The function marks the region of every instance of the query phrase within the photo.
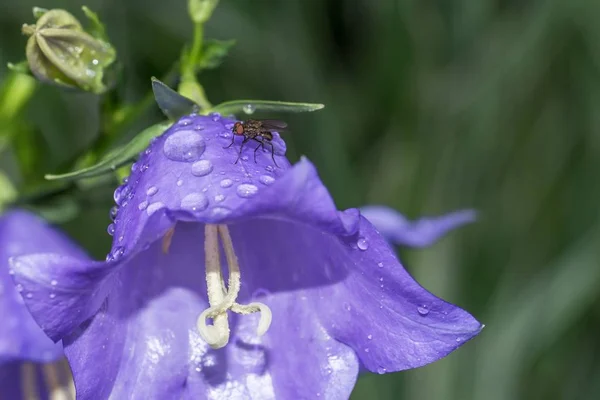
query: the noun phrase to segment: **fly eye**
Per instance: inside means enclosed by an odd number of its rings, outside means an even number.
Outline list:
[[[236,124],[234,128],[237,135],[242,135],[244,132],[244,128],[242,124],[238,123],[239,124]]]

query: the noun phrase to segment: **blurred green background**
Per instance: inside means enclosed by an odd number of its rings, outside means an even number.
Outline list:
[[[326,108],[318,113],[277,116],[291,124],[292,132],[287,138],[292,161],[304,154],[314,161],[340,208],[376,203],[389,205],[412,217],[439,214],[470,206],[480,211],[480,222],[452,234],[428,250],[400,250],[403,262],[419,282],[434,293],[469,310],[487,326],[479,337],[445,359],[421,369],[382,376],[362,375],[352,399],[600,399],[600,51],[600,1],[583,0],[411,0],[222,0],[205,33],[209,37],[239,41],[221,68],[199,75],[212,103],[231,99],[252,98],[326,103]],[[184,1],[143,0],[113,1],[0,1],[0,72],[6,78],[6,62],[22,60],[26,38],[20,34],[20,24],[32,22],[31,6],[62,7],[79,16],[82,3],[99,12],[124,66],[124,82],[119,94],[133,103],[148,93],[150,76],[164,76],[193,30]],[[80,154],[99,132],[98,98],[92,95],[62,92],[54,87],[41,86],[22,118],[27,132],[20,141],[44,150],[35,156],[28,176],[15,172],[13,156],[4,152],[0,163],[18,183],[62,170],[65,162]],[[110,184],[82,200],[82,213],[63,227],[97,257],[103,257],[111,243],[105,231],[113,195]],[[127,135],[162,118],[153,107]]]

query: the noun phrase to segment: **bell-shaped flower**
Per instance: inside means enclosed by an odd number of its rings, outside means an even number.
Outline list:
[[[23,287],[19,285],[15,288],[10,275],[9,258],[31,253],[48,252],[71,255],[75,257],[84,257],[83,253],[64,236],[49,226],[39,218],[25,211],[10,211],[0,217],[0,315],[2,319],[0,326],[0,398],[13,400],[28,399],[74,399],[74,390],[69,367],[63,355],[62,345],[54,342],[46,336],[30,314],[19,291],[23,291]]]
[[[207,116],[185,116],[150,144],[134,166],[127,182],[115,191],[115,219],[108,232],[114,235],[112,248],[105,262],[95,262],[83,257],[48,254],[29,255],[12,259],[16,282],[24,287],[25,300],[38,322],[53,340],[62,340],[73,372],[78,399],[116,398],[171,399],[225,398],[340,399],[349,397],[360,369],[383,373],[418,367],[442,358],[479,333],[483,326],[465,311],[430,294],[409,276],[388,244],[356,208],[339,212],[312,164],[306,158],[291,167],[284,155],[285,145],[278,135],[249,139],[232,120],[215,115]]]
[[[401,246],[414,247],[420,248],[430,246],[440,239],[447,233],[466,224],[472,223],[476,221],[476,211],[467,209],[456,211],[448,214],[436,217],[426,217],[411,221],[395,210],[385,206],[377,205],[368,205],[360,208],[361,214],[371,222],[375,227],[390,243]]]

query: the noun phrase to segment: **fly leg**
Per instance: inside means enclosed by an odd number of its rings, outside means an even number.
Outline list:
[[[245,137],[243,141],[240,146],[240,150],[237,158],[234,164],[237,164],[240,159],[242,154],[242,150],[245,143],[249,141],[250,139],[249,137]]]

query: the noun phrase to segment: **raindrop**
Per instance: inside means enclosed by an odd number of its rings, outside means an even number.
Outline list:
[[[205,143],[201,135],[193,131],[184,130],[173,133],[165,141],[163,149],[165,155],[170,159],[174,161],[187,162],[197,161],[201,157],[205,150]]]
[[[133,162],[131,166],[131,172],[135,172],[138,168],[138,164],[137,162]]]
[[[143,202],[139,203],[138,208],[140,211],[146,210],[148,206],[148,202],[146,201],[141,201]]]
[[[151,154],[152,152],[151,148],[149,147],[145,149],[144,154],[147,155]]]
[[[385,374],[387,372],[386,368],[380,367],[378,368],[376,369],[378,370],[376,370],[378,374]]]
[[[199,177],[207,175],[212,172],[213,168],[213,165],[210,160],[202,160],[195,162],[192,166],[191,172],[194,176],[198,176]]]
[[[147,208],[146,211],[149,216],[156,212],[158,210],[164,207],[164,204],[161,202],[155,202],[147,206]]]
[[[118,206],[115,206],[110,209],[110,217],[113,222],[116,218],[119,210]]]
[[[344,306],[347,311],[351,311],[352,307],[348,304],[346,303]]]
[[[129,178],[128,177],[124,177],[122,180],[122,181],[123,184],[127,184],[129,182]]]
[[[243,112],[249,115],[253,114],[256,110],[255,106],[251,104],[247,104],[243,106]]]
[[[461,340],[461,338],[456,338],[456,342],[460,342]]]
[[[248,156],[242,156],[241,159],[243,161],[248,161],[249,157],[248,159]],[[246,176],[248,176],[247,174]]]
[[[370,351],[369,348],[365,348],[364,351],[367,353]]]
[[[357,242],[357,246],[360,250],[365,251],[368,249],[369,245],[366,239],[364,238],[359,238]]]
[[[216,207],[212,209],[212,213],[211,211],[213,217],[224,217],[230,214],[231,212],[231,210],[227,208],[223,207]]]
[[[369,334],[367,337],[368,340],[372,340],[373,337],[372,334]]]
[[[266,166],[265,168],[268,172],[272,172],[274,171],[274,167],[270,165]]]
[[[51,283],[52,286],[56,286],[58,284],[57,280],[52,280]]]
[[[54,293],[52,293],[48,296],[52,299],[54,299],[56,296],[56,294]]]
[[[270,185],[275,182],[275,178],[271,177],[273,176],[265,175],[263,175],[259,177],[259,181],[263,184],[266,185]]]
[[[23,286],[21,284],[17,284],[16,287],[16,288],[18,292],[22,292],[23,290]]]
[[[33,298],[33,294],[32,293],[28,293],[27,292],[26,297],[29,299]]]
[[[140,172],[145,172],[149,167],[150,166],[146,163],[145,163],[140,166]]]
[[[377,264],[379,268],[383,268],[384,265],[383,262],[380,262]]]
[[[112,224],[108,225],[107,229],[107,233],[111,236],[113,236],[115,232],[115,225],[111,223]]]
[[[252,184],[240,184],[237,188],[236,192],[240,197],[247,198],[254,196],[258,191],[258,187]]]
[[[148,188],[146,193],[148,196],[152,196],[156,194],[158,192],[158,188],[156,186],[152,186]]]
[[[193,121],[193,119],[188,117],[183,117],[178,121],[178,125],[185,126],[190,125]]]
[[[211,116],[213,121],[219,121],[221,117],[220,113],[214,112],[209,114],[211,115],[209,116]]]
[[[179,179],[176,183],[178,187],[181,187],[183,184],[183,180]]]
[[[220,186],[223,188],[228,188],[232,186],[233,185],[233,181],[230,179],[223,179],[222,181],[221,179]]]
[[[124,254],[125,250],[122,246],[117,246],[119,247],[116,247],[107,255],[106,260],[108,262],[115,262],[119,260]]]
[[[192,193],[187,195],[182,199],[181,204],[181,208],[195,212],[204,211],[208,206],[209,202],[207,198],[204,194],[200,193]]]
[[[417,309],[418,313],[422,316],[427,316],[429,314],[429,310],[426,305],[421,305],[423,306],[418,306]]]
[[[215,196],[214,199],[217,202],[222,202],[225,198],[225,196],[223,194],[219,194]]]

